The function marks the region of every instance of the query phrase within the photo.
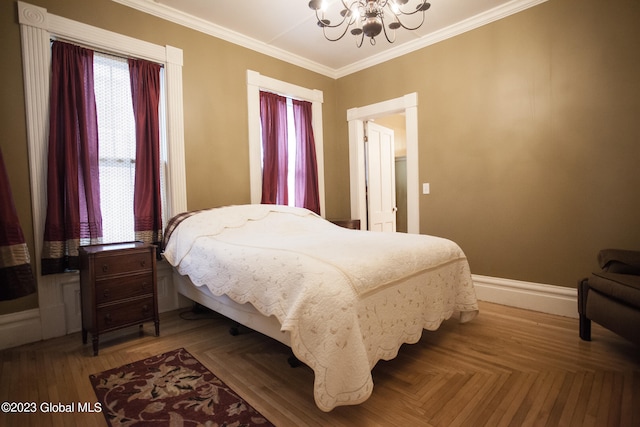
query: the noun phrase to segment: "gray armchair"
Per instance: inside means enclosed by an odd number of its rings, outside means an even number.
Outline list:
[[[635,343],[640,344],[640,251],[607,249],[599,252],[598,261],[602,270],[594,273],[588,278],[582,279],[578,285],[578,302],[580,337],[584,340],[591,341],[591,320]]]

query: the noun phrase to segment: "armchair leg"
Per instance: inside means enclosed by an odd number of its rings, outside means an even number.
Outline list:
[[[588,279],[584,278],[578,282],[578,302],[579,324],[579,335],[581,339],[587,341],[591,341],[591,320],[586,317],[586,305],[587,297],[589,293],[589,288]]]
[[[581,314],[579,316],[579,334],[581,339],[587,341],[591,341],[591,320],[586,317],[585,315]]]

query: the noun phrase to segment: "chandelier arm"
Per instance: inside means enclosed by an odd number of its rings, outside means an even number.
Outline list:
[[[382,26],[383,30],[386,40],[390,43],[394,43],[396,38],[396,34],[394,29],[393,31],[393,39],[390,39],[387,32],[386,27],[384,24],[384,20],[382,20]],[[400,25],[402,25],[401,22]]]
[[[419,12],[423,12],[423,16],[425,15],[424,14],[428,8],[424,10],[421,10],[428,1],[426,0],[422,0],[421,4],[413,11],[411,12],[407,12],[403,11],[398,5],[398,12],[394,12],[390,7],[391,12],[396,16],[401,15],[406,16],[410,16],[415,14]]]
[[[353,6],[357,4],[358,6],[362,6],[364,5],[362,1],[363,0],[356,0],[352,1],[350,5],[347,4],[347,1],[343,0],[341,0],[341,2],[344,8],[348,10],[352,11]]]
[[[397,16],[396,19],[397,21],[401,27],[407,30],[413,31],[419,28],[423,25],[425,18],[424,14],[423,13],[421,21],[417,26],[413,27],[409,27],[403,24],[399,18]]]
[[[329,22],[329,24],[326,24],[322,21],[326,21],[324,18],[324,12],[322,16],[323,17],[318,16],[318,12],[316,10],[316,17],[318,22],[318,26],[319,26],[324,29],[325,28],[336,28],[340,26],[344,23],[347,18],[347,16],[343,17],[341,22],[332,26]],[[349,23],[348,26],[352,25],[353,24]]]
[[[334,27],[322,27],[323,29],[323,33],[325,37],[328,41],[337,41],[343,38],[345,35],[350,26],[350,24],[346,26],[345,26],[344,30],[340,36],[334,39],[335,38],[331,38],[327,35],[326,28],[336,28]]]
[[[414,15],[415,14],[419,12],[425,12],[427,11],[416,10],[412,12],[403,12],[402,10],[398,10],[398,13],[392,12],[393,13],[397,15],[408,16]]]

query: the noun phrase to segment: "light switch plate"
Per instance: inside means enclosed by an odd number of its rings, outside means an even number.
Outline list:
[[[423,194],[430,194],[430,184],[428,183],[423,183],[423,188],[422,190]]]

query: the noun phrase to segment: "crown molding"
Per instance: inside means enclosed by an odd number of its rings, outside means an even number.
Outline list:
[[[410,42],[400,45],[396,48],[370,57],[364,60],[356,62],[345,67],[335,70],[336,79],[342,77],[407,54],[478,28],[548,1],[549,0],[517,0],[499,6],[442,29]]]
[[[257,40],[173,8],[148,0],[111,0],[126,6],[235,44],[332,78],[337,79],[434,44],[456,36],[546,2],[547,0],[514,0],[435,32],[414,41],[400,45],[393,49],[354,63],[338,69],[331,68]]]
[[[146,0],[111,0],[123,5],[160,18],[235,44],[318,73],[333,78],[337,78],[335,69],[323,65],[257,40],[202,19],[162,4]]]

